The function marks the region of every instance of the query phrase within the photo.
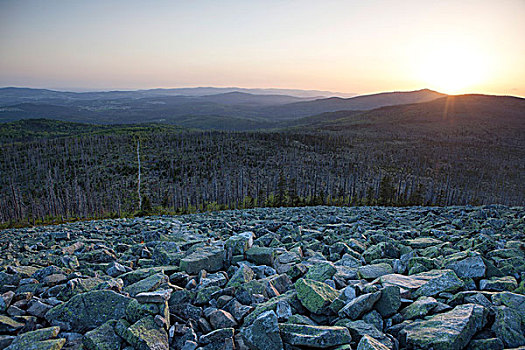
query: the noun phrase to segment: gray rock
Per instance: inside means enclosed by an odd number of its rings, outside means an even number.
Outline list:
[[[253,246],[246,251],[246,256],[248,260],[258,265],[262,265],[273,266],[274,261],[276,254],[275,249],[266,247]]]
[[[361,278],[371,280],[375,279],[384,275],[391,274],[393,271],[392,267],[389,264],[385,263],[381,263],[379,264],[367,265],[359,267],[358,269],[358,273]]]
[[[283,343],[280,334],[278,320],[277,316],[274,311],[268,311],[259,315],[251,325],[241,329],[241,335],[246,344],[253,350],[279,350],[283,349]]]
[[[512,348],[525,345],[525,324],[523,321],[523,308],[519,311],[506,306],[498,306],[494,308],[495,314],[495,319],[491,329],[495,333],[498,338],[502,340],[505,346]]]
[[[401,305],[400,290],[399,286],[385,286],[381,291],[381,297],[374,306],[377,311],[384,317],[389,317],[395,314],[398,310]]]
[[[101,325],[110,320],[120,319],[126,315],[126,308],[133,299],[116,293],[112,291],[103,290],[105,291],[92,291],[77,295],[72,298],[67,302],[54,307],[46,313],[45,317],[48,322],[53,325],[56,321],[69,325],[70,330],[81,332],[93,329]]]
[[[304,307],[314,313],[320,313],[324,311],[326,307],[338,297],[339,293],[334,289],[325,283],[306,279],[299,279],[295,284],[295,288],[297,292],[297,296]]]
[[[404,319],[408,319],[421,318],[429,314],[432,310],[438,306],[437,300],[431,297],[420,297],[414,302],[409,305],[403,309],[400,312]]]
[[[362,295],[352,300],[339,311],[340,317],[347,317],[353,320],[357,320],[362,314],[373,309],[375,303],[379,300],[381,296],[381,292],[375,292]]]
[[[504,277],[493,277],[489,279],[485,279],[480,281],[480,290],[493,291],[514,291],[518,286],[516,279],[512,276],[506,276]]]
[[[145,350],[169,350],[168,335],[165,329],[157,325],[153,316],[148,316],[129,326],[124,322],[120,321],[115,328],[116,333],[130,344],[136,349]]]
[[[452,262],[446,265],[446,269],[451,269],[455,272],[458,277],[463,278],[481,278],[485,276],[486,268],[485,264],[481,256],[477,255],[477,256],[468,257],[462,260]]]
[[[87,350],[120,350],[122,343],[122,339],[115,333],[114,328],[116,324],[117,320],[111,320],[98,327],[93,330],[86,333],[82,339],[82,343]]]
[[[226,241],[224,246],[226,250],[231,249],[233,255],[243,255],[246,251],[252,247],[253,243],[253,239],[255,238],[255,234],[252,232],[242,232],[242,233],[229,237]]]
[[[283,342],[291,345],[312,348],[324,348],[347,344],[349,344],[351,340],[350,334],[347,328],[334,326],[316,326],[293,324],[279,324],[281,335]]]
[[[231,314],[223,310],[219,309],[214,311],[209,315],[209,319],[210,323],[214,329],[230,328],[233,327],[237,326],[237,323]]]
[[[380,342],[368,335],[364,335],[361,339],[358,345],[357,350],[389,350],[391,349],[384,345]]]
[[[223,268],[224,252],[223,248],[215,247],[206,247],[195,251],[189,255],[180,260],[180,268],[190,274],[196,274],[202,270],[205,270],[209,272],[215,272],[220,270]]]
[[[58,339],[53,339],[59,334],[60,328],[58,327],[50,327],[48,328],[44,328],[24,333],[16,337],[6,349],[7,350],[56,350],[60,350],[64,345],[67,340],[62,338]]]
[[[483,306],[472,304],[465,304],[459,306],[448,312],[434,316],[427,320],[412,323],[401,331],[402,338],[407,348],[422,349],[443,350],[452,349],[450,350],[462,349],[468,344],[474,334],[483,328],[486,323],[486,317],[488,312]]]

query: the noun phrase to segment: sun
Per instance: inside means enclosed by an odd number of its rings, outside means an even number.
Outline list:
[[[451,94],[465,93],[487,79],[488,70],[487,67],[486,56],[477,51],[464,46],[456,45],[446,45],[439,47],[433,47],[421,54],[419,71],[420,78],[425,85],[432,89]]]

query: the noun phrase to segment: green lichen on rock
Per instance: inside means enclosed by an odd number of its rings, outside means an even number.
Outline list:
[[[486,318],[488,311],[483,306],[474,304],[466,304],[455,307],[452,311],[436,315],[429,319],[411,324],[402,331],[407,348],[435,350],[459,350],[464,348],[475,333],[482,329],[486,322]]]
[[[317,262],[309,268],[305,276],[306,279],[314,280],[322,282],[328,279],[331,279],[336,272],[337,271],[333,264],[329,262]]]
[[[254,275],[254,273],[252,269],[248,266],[244,264],[241,264],[241,265],[234,274],[228,282],[226,286],[227,287],[237,287],[245,284],[249,282],[253,279]]]
[[[140,320],[126,328],[122,327],[122,325],[116,329],[119,335],[122,337],[137,350],[169,350],[168,337],[167,331],[156,324],[153,316],[149,316]]]
[[[157,273],[146,278],[124,288],[124,291],[128,293],[133,297],[140,293],[153,291],[159,288],[164,284],[166,284],[169,280],[168,276],[167,276],[162,273]]]
[[[217,247],[202,247],[204,248],[197,249],[187,256],[180,260],[180,269],[190,274],[195,274],[203,270],[210,272],[215,272],[220,270],[223,268],[224,252],[223,248]]]
[[[46,313],[45,317],[48,322],[58,321],[69,324],[73,331],[80,332],[93,329],[112,319],[118,319],[124,317],[128,305],[133,299],[108,290],[93,291],[77,295],[72,298],[68,301],[54,307]]]
[[[116,324],[117,320],[111,320],[93,330],[86,333],[82,341],[84,347],[88,350],[120,350],[122,343],[122,339],[115,333],[114,328]]]
[[[279,324],[282,339],[286,343],[294,346],[298,346],[310,348],[326,348],[340,345],[349,344],[351,340],[350,334],[347,328],[336,326],[316,326],[293,324]]]
[[[297,292],[297,296],[303,306],[311,312],[316,313],[320,313],[339,296],[339,292],[323,282],[301,278],[295,284],[295,289]]]
[[[246,251],[246,256],[248,260],[258,265],[262,265],[273,266],[274,260],[276,256],[275,248],[262,247],[258,246],[254,246]]]

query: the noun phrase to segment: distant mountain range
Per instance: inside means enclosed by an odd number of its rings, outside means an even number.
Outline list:
[[[80,100],[103,100],[126,99],[138,99],[151,97],[174,96],[201,97],[203,96],[233,93],[240,93],[256,95],[281,95],[298,98],[288,102],[295,102],[301,99],[314,99],[332,97],[352,97],[356,94],[314,90],[280,89],[252,89],[232,87],[228,88],[208,87],[156,89],[125,91],[108,91],[78,92],[60,91],[45,89],[22,88],[14,87],[0,88],[0,105],[30,102],[62,102]]]
[[[188,128],[227,130],[250,130],[295,127],[340,128],[354,127],[375,120],[374,124],[389,123],[403,124],[409,120],[414,123],[420,118],[420,123],[428,123],[430,118],[436,123],[456,122],[462,123],[469,118],[485,116],[497,124],[509,117],[519,118],[525,114],[524,99],[515,97],[474,95],[450,96],[427,89],[405,92],[390,92],[344,98],[336,97],[314,99],[282,94],[267,94],[270,90],[262,90],[264,94],[254,94],[241,91],[227,91],[223,88],[166,89],[134,91],[92,92],[80,93],[24,88],[1,88],[0,93],[0,122],[39,118],[96,124],[166,123]],[[183,92],[193,95],[168,95]],[[213,91],[222,93],[198,95]],[[282,90],[271,90],[276,93]],[[492,120],[497,116],[497,121]]]

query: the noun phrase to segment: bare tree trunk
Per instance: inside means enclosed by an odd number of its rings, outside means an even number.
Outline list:
[[[138,138],[137,143],[137,152],[138,172],[138,182],[137,186],[138,200],[138,207],[140,211],[142,206],[141,187],[141,171],[140,152],[140,141]]]

